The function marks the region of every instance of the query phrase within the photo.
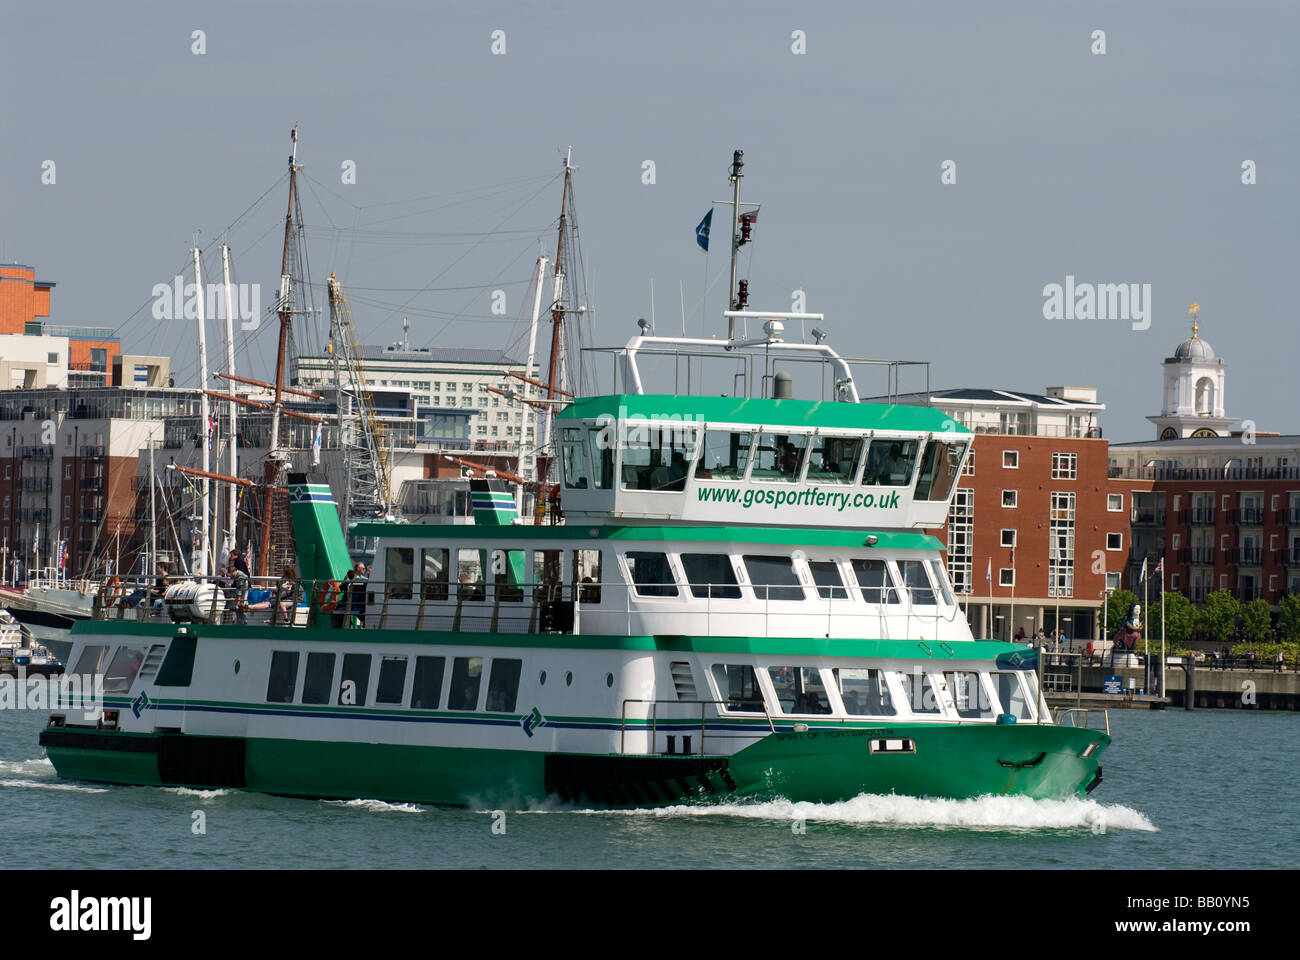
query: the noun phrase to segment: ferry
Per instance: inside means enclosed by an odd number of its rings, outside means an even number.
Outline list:
[[[819,314],[728,312],[728,339],[657,337],[647,325],[614,355],[623,387],[568,402],[552,417],[563,522],[525,522],[505,481],[489,475],[473,481],[474,524],[363,523],[348,533],[378,540],[370,578],[354,578],[332,491],[301,473],[288,478],[299,578],[274,596],[231,599],[211,584],[183,584],[163,602],[102,605],[74,627],[70,673],[101,680],[101,696],[61,697],[39,739],[60,776],[107,783],[243,789],[290,796],[515,808],[555,801],[611,808],[779,798],[828,803],[874,793],[951,799],[1006,794],[1048,799],[1083,796],[1100,784],[1108,732],[1054,718],[1043,697],[1035,648],[974,638],[945,568],[943,545],[926,531],[942,526],[969,452],[971,433],[935,408],[861,402],[850,365],[814,331],[813,342],[786,338],[785,327],[822,321]],[[645,392],[642,367],[707,357],[731,365],[731,376],[674,384],[673,393]],[[821,397],[797,400],[781,362],[806,370],[806,360],[825,372]]]

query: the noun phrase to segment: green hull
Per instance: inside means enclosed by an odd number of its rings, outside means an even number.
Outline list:
[[[268,793],[331,799],[361,798],[476,807],[520,807],[552,797],[607,806],[645,806],[707,799],[783,797],[795,801],[836,802],[865,793],[965,799],[986,794],[1057,798],[1083,795],[1099,776],[1099,757],[1111,739],[1095,731],[1063,726],[910,724],[879,728],[822,728],[801,733],[773,734],[730,757],[704,756],[631,757],[546,754],[524,751],[267,739],[237,739],[173,736],[166,746],[161,735],[82,731],[69,735],[50,730],[42,739],[60,776],[116,784],[241,788]],[[908,742],[913,752],[872,752],[870,744],[885,738]],[[1079,756],[1091,743],[1098,745],[1089,758]]]

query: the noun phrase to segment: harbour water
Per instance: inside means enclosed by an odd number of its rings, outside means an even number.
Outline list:
[[[0,710],[0,861],[12,868],[696,868],[987,868],[1292,869],[1300,859],[1300,806],[1295,803],[1296,770],[1300,767],[1300,716],[1290,713],[1213,710],[1113,711],[1110,720],[1115,741],[1104,758],[1105,781],[1089,799],[1054,802],[1001,797],[957,802],[868,795],[835,805],[775,803],[611,812],[558,807],[524,812],[446,809],[365,799],[334,802],[274,797],[236,791],[109,786],[60,780],[36,742],[46,714],[30,710]]]

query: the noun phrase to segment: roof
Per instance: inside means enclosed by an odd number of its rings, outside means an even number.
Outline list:
[[[944,432],[963,434],[971,432],[934,407],[888,404],[693,396],[689,395],[621,394],[576,399],[557,415],[557,419],[594,419],[602,416],[617,417],[682,419],[709,422],[837,429],[870,429]]]
[[[934,391],[899,395],[898,400],[907,403],[930,404],[947,400],[1005,403],[1021,403],[1066,409],[1080,408],[1105,409],[1104,404],[1063,398],[1015,390],[965,387]],[[864,398],[864,402],[878,401],[885,398]]]
[[[416,362],[494,364],[513,366],[523,366],[523,362],[510,358],[504,351],[495,349],[442,347],[438,348],[394,349],[377,345],[363,345],[361,348],[363,360],[389,360],[397,362]]]

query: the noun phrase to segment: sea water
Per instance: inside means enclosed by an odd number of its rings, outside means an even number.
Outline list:
[[[1293,868],[1300,860],[1300,804],[1295,803],[1300,753],[1300,715],[1252,710],[1112,710],[1113,743],[1103,758],[1104,782],[1089,798],[1047,802],[1001,796],[959,801],[865,795],[840,803],[735,803],[610,812],[553,804],[525,811],[464,810],[375,800],[319,801],[274,797],[235,790],[112,786],[59,779],[38,743],[44,712],[0,710],[0,861],[10,868],[732,868]]]

